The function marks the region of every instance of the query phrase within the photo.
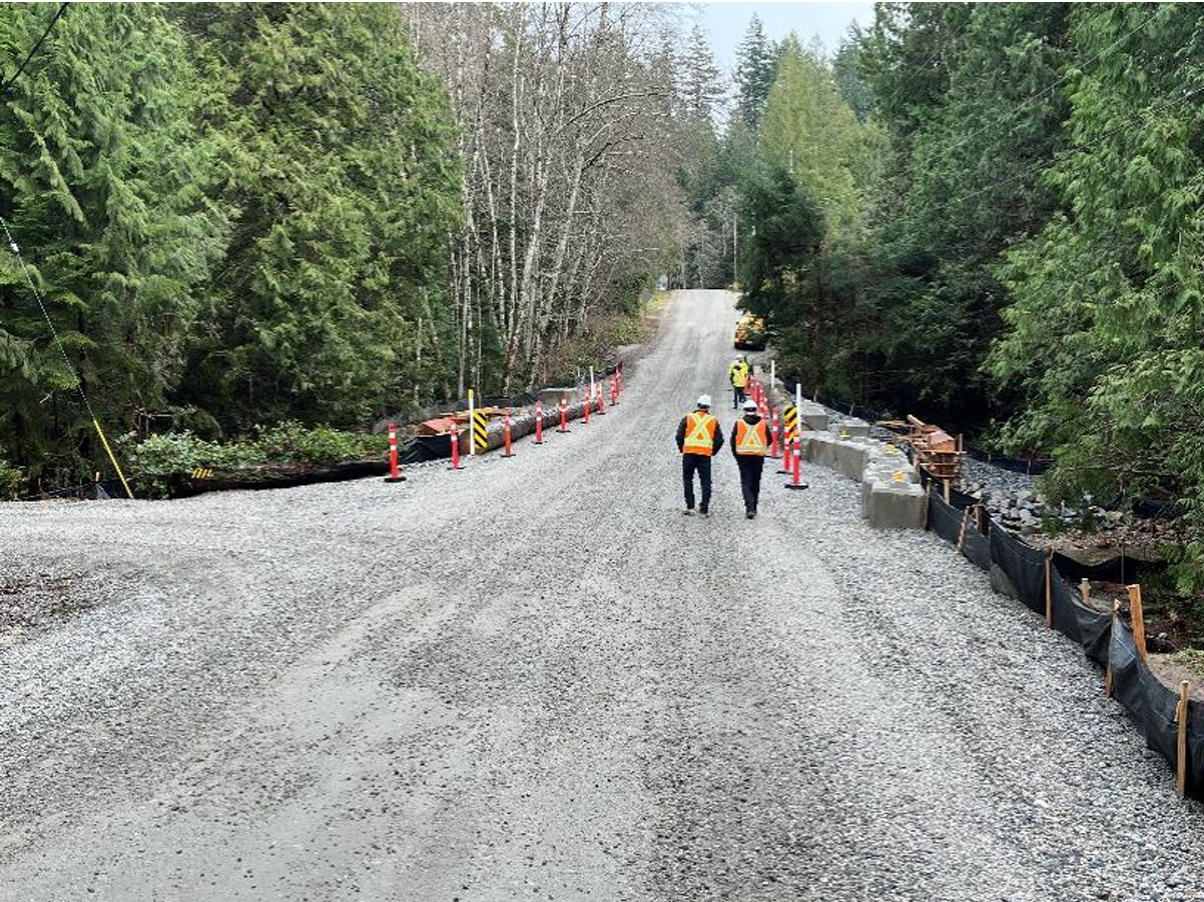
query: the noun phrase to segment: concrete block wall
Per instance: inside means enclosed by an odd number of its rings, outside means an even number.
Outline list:
[[[861,515],[875,528],[923,528],[925,519],[925,493],[912,466],[900,449],[870,437],[870,424],[862,420],[847,421],[830,429],[826,409],[805,401],[800,409],[800,418],[806,427],[801,434],[801,446],[804,460],[813,465],[832,469],[861,483]],[[783,406],[794,401],[779,384],[770,388],[774,403]]]

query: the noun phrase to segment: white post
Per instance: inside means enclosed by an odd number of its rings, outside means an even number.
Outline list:
[[[470,456],[475,456],[475,416],[474,393],[472,388],[468,389],[469,411],[470,415],[468,427],[470,438]]]
[[[796,414],[799,418],[799,422],[801,423],[801,382],[796,382],[795,404]]]
[[[771,393],[776,382],[776,359],[771,359],[771,368],[770,387]]]
[[[590,387],[589,398],[592,402],[595,396],[595,379],[593,366],[591,365],[589,369]]]

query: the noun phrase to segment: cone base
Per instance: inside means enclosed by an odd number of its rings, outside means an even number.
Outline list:
[[[383,481],[387,483],[393,483],[402,482],[406,481],[407,477],[403,475],[396,476],[387,476],[383,478]]]
[[[808,484],[804,483],[796,484],[792,483],[788,483],[784,485],[788,489],[797,490],[801,490],[809,488]]]

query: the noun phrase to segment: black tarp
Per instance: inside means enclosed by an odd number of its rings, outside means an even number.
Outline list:
[[[1118,556],[1094,565],[1084,565],[1060,553],[1055,552],[1054,561],[1056,568],[1070,581],[1076,583],[1084,578],[1094,582],[1111,582],[1124,584],[1138,582],[1164,570],[1166,566],[1165,562],[1151,562],[1139,561],[1127,556]]]
[[[962,517],[962,512],[947,504],[934,488],[928,500],[928,523],[930,528],[946,541],[956,545],[961,527]]]
[[[967,445],[967,454],[973,459],[1009,471],[1034,475],[1040,475],[1048,471],[1052,465],[1052,460],[1045,458],[1019,458],[1002,455]]]
[[[1045,611],[1044,564],[1044,553],[1023,543],[997,524],[992,524],[990,539],[991,559],[1005,574],[1017,590],[1020,600],[1029,608],[1043,615]]]
[[[1140,659],[1130,627],[1118,618],[1109,647],[1112,675],[1113,696],[1126,708],[1139,726],[1149,746],[1163,755],[1173,766],[1177,764],[1178,729],[1175,715],[1179,697],[1178,690],[1163,685],[1145,662]],[[1198,798],[1204,796],[1204,711],[1197,701],[1189,704],[1188,741],[1187,793]]]
[[[990,541],[988,537],[978,532],[974,527],[973,521],[967,530],[961,551],[963,555],[982,570],[989,571],[991,566]]]

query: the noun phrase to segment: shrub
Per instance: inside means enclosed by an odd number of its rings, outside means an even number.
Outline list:
[[[326,464],[377,457],[387,448],[387,438],[378,435],[340,431],[327,426],[307,428],[294,421],[280,422],[274,427],[258,427],[254,443],[270,460],[290,462],[294,461],[315,464]]]
[[[0,501],[14,500],[18,498],[21,487],[25,479],[24,471],[20,468],[12,465],[0,454]]]

